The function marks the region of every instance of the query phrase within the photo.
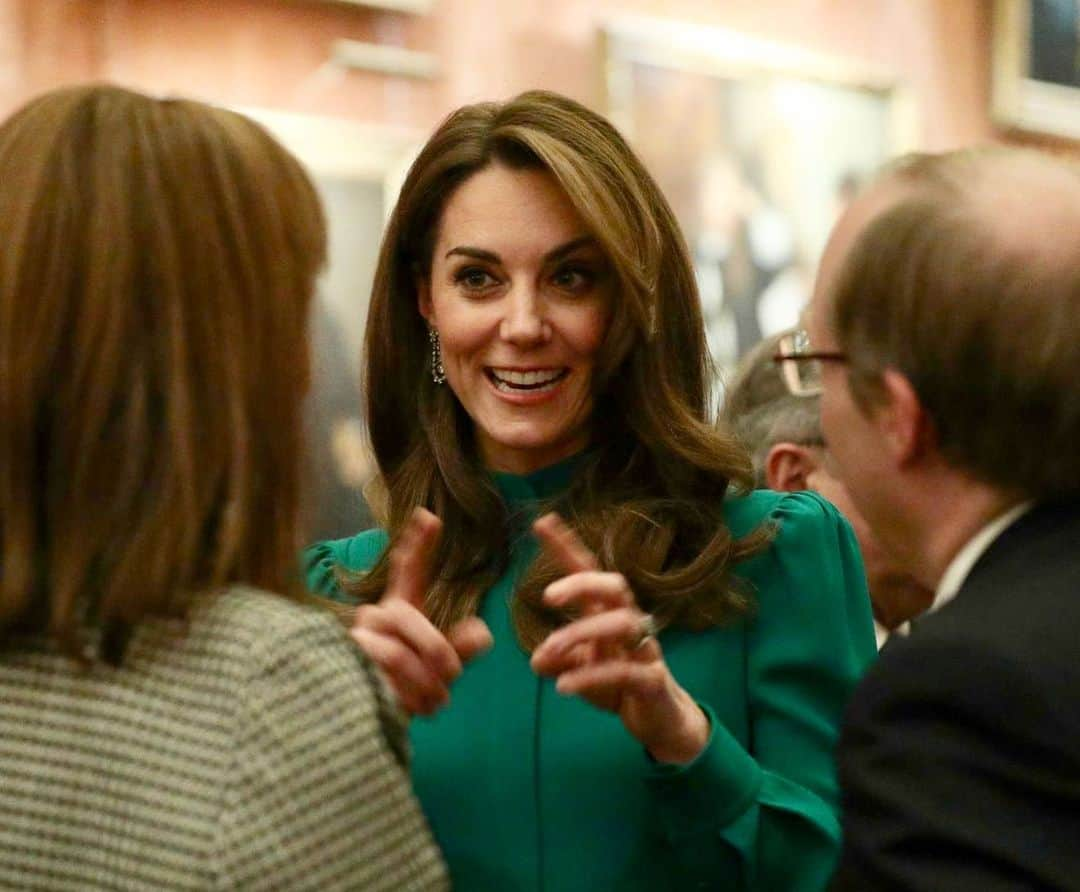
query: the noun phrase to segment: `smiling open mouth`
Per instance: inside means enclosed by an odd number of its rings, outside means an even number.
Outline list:
[[[541,392],[552,389],[569,373],[569,368],[522,371],[506,369],[487,368],[488,376],[498,390],[505,392]]]

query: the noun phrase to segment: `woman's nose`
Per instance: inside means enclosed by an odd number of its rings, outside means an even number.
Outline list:
[[[550,334],[550,328],[545,318],[542,296],[532,284],[516,287],[507,295],[506,312],[500,325],[500,336],[505,340],[520,346],[529,346],[546,341]]]

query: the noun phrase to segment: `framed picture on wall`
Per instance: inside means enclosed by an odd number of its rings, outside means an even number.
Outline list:
[[[994,10],[993,112],[999,124],[1024,130],[1080,139],[1080,0],[996,0]]]
[[[696,265],[711,353],[723,375],[762,337],[796,324],[810,293],[817,262],[836,216],[864,180],[888,158],[915,147],[917,129],[912,96],[887,73],[720,29],[635,18],[611,21],[602,31],[606,111],[655,176],[680,221]]]

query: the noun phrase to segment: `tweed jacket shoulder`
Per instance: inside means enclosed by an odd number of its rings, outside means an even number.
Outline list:
[[[0,888],[65,890],[148,889],[428,890],[445,888],[445,869],[408,783],[403,727],[367,663],[332,617],[253,589],[237,589],[198,601],[187,622],[152,620],[139,625],[120,668],[96,663],[85,670],[41,640],[18,639],[0,644]]]

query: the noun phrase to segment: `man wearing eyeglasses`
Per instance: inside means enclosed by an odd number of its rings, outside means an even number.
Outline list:
[[[766,338],[743,358],[725,395],[723,419],[752,454],[756,486],[782,491],[812,490],[832,502],[851,525],[857,539],[865,568],[879,647],[892,636],[907,634],[909,620],[926,609],[934,594],[883,550],[850,498],[822,434],[819,408],[820,362],[805,357],[810,346],[805,331],[793,329]]]
[[[843,890],[1074,890],[1080,888],[1080,385],[1080,174],[1071,166],[1020,150],[990,149],[903,159],[851,206],[835,229],[822,261],[799,365],[818,364],[824,434],[853,500],[884,546],[935,591],[933,604],[907,638],[885,649],[852,698],[838,748],[846,843],[834,887]]]

